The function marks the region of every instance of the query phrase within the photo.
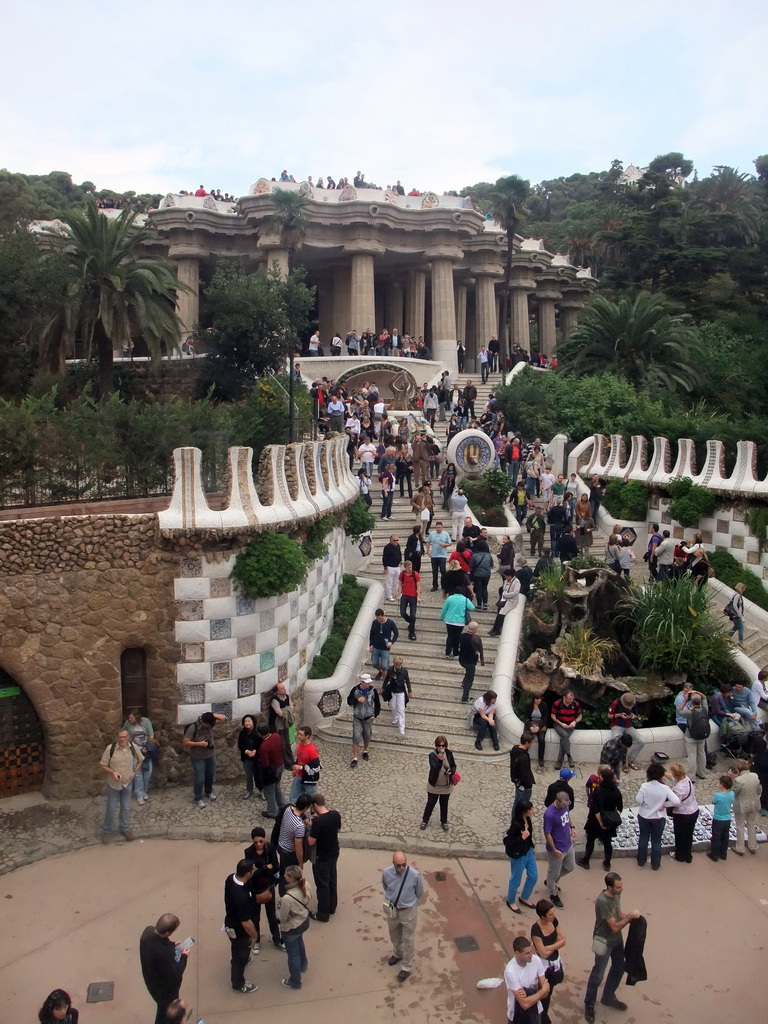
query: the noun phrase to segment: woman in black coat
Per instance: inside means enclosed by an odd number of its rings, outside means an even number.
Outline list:
[[[435,748],[429,755],[429,769],[427,791],[427,799],[420,826],[420,830],[425,830],[435,806],[439,799],[441,826],[444,832],[448,832],[448,802],[452,788],[452,778],[456,770],[454,755],[448,747],[448,742],[446,736],[440,735],[435,738]]]
[[[425,549],[425,545],[422,536],[422,526],[418,523],[413,529],[406,542],[404,553],[404,561],[411,561],[414,572],[420,573],[422,557]]]
[[[550,712],[549,708],[541,695],[533,695],[525,710],[526,730],[531,726],[537,727],[531,730],[537,739],[538,747],[538,767],[544,767],[546,732],[551,725]]]
[[[612,840],[617,833],[620,822],[620,815],[623,808],[623,798],[613,770],[607,766],[602,766],[599,771],[601,781],[594,792],[584,831],[587,837],[583,859],[576,861],[582,867],[589,868],[589,863],[597,838],[602,842],[604,852],[603,869],[610,871],[612,854]]]

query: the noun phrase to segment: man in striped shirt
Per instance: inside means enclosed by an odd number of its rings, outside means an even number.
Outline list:
[[[294,803],[288,805],[283,813],[279,828],[279,836],[277,844],[280,863],[280,869],[281,879],[284,875],[286,868],[290,865],[302,866],[304,861],[303,842],[306,832],[306,827],[303,816],[312,803],[309,796],[301,794]]]
[[[572,691],[568,691],[562,698],[555,701],[552,707],[552,714],[553,726],[560,740],[560,747],[555,767],[560,770],[566,757],[570,767],[576,767],[571,752],[570,745],[572,733],[575,727],[582,719],[581,705],[575,699]]]

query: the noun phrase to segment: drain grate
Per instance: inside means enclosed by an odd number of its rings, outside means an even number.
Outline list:
[[[112,1001],[114,996],[114,982],[96,982],[88,984],[86,1003],[94,1003]]]
[[[446,880],[446,873],[441,871],[436,871],[434,874],[435,881],[439,881],[442,882]]]
[[[468,935],[470,936],[461,936],[454,939],[458,952],[465,953],[479,950],[479,946],[474,936]]]

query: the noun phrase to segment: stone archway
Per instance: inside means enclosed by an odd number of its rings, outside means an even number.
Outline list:
[[[45,776],[45,737],[42,723],[31,699],[9,674],[0,668],[0,798],[43,790]]]

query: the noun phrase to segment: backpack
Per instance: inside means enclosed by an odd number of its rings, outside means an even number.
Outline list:
[[[688,732],[692,739],[697,740],[703,740],[709,737],[711,732],[711,726],[708,714],[703,708],[694,708],[691,713]]]
[[[735,594],[728,603],[724,609],[724,613],[731,621],[735,621],[738,617],[734,607]]]

